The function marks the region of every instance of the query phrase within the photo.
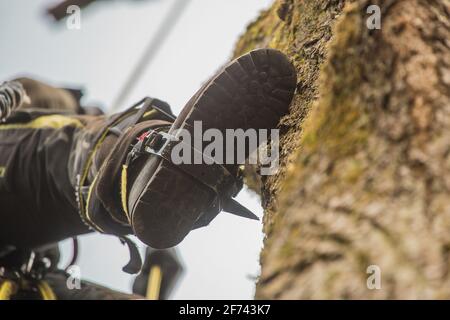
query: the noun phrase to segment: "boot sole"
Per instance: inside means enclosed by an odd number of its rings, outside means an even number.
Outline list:
[[[296,88],[296,71],[283,53],[272,49],[259,49],[242,56],[226,66],[212,79],[190,100],[173,125],[171,131],[177,128],[182,128],[187,122],[191,127],[195,121],[202,121],[203,131],[209,128],[226,129],[268,129],[276,127],[281,117],[287,113]],[[190,231],[202,212],[208,208],[215,195],[212,191],[165,160],[150,158],[139,177],[133,184],[129,204],[135,203],[130,212],[134,231],[140,240],[155,248],[167,248],[179,244]]]

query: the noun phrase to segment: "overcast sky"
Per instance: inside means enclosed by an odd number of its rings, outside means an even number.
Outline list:
[[[37,77],[55,85],[81,87],[86,89],[85,103],[101,105],[105,110],[111,105],[136,61],[174,0],[124,1],[100,1],[82,15],[81,30],[68,30],[63,23],[56,26],[44,16],[43,11],[53,0],[0,0],[0,58],[0,79],[5,80],[18,75],[27,75]],[[239,36],[245,29],[246,25],[257,17],[259,11],[269,6],[272,0],[192,0],[167,41],[146,70],[142,78],[123,107],[147,95],[157,97],[170,103],[175,114],[179,113],[184,104],[199,87],[228,59]],[[174,299],[253,299],[254,289],[254,278],[259,272],[259,255],[263,238],[261,222],[246,220],[223,213],[208,227],[193,232],[178,246],[186,271],[174,294]],[[115,237],[100,235],[81,236],[81,255],[79,261],[82,277],[130,293],[132,277],[120,271],[128,258],[128,251]],[[258,198],[247,191],[243,191],[237,199],[261,217],[262,213]],[[62,244],[64,262],[70,258],[70,243],[66,240]]]

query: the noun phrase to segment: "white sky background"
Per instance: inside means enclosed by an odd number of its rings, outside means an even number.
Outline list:
[[[67,30],[64,23],[56,25],[44,18],[43,10],[53,1],[43,0],[0,0],[0,81],[20,75],[31,75],[55,85],[81,87],[86,89],[84,102],[88,104],[99,104],[106,110],[111,104],[152,35],[172,4],[174,0],[124,1],[115,1],[93,4],[82,16],[82,30]],[[134,90],[124,107],[146,95],[157,97],[170,103],[175,114],[179,113],[184,104],[192,95],[231,55],[234,45],[248,23],[256,18],[259,11],[269,6],[272,0],[193,0]],[[254,294],[254,278],[259,272],[259,255],[263,237],[261,223],[232,216],[222,212],[208,227],[193,232],[178,246],[186,271],[172,298],[177,299],[252,299]],[[122,272],[121,268],[128,260],[128,251],[115,237],[101,235],[81,236],[81,252],[79,262],[83,277],[119,290],[130,292],[132,277]],[[258,198],[244,190],[237,199],[261,217],[262,213]],[[68,261],[71,253],[71,243],[65,240],[62,244],[64,261]]]

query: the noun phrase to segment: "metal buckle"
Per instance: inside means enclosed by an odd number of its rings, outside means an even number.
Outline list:
[[[179,139],[172,135],[165,132],[160,132],[153,130],[151,130],[146,138],[145,147],[145,149],[144,147],[145,152],[159,156],[163,156],[162,155],[165,149],[171,141],[179,141],[177,140]],[[156,136],[162,137],[163,141],[164,141],[162,145],[156,148],[149,146],[148,143],[152,141],[152,139],[156,138]]]

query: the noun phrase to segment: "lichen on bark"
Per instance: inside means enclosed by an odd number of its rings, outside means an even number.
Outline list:
[[[247,170],[247,183],[254,190],[261,194],[264,208],[266,209],[265,220],[265,228],[267,233],[272,223],[272,212],[276,211],[276,196],[285,175],[285,170],[293,152],[299,148],[299,140],[303,121],[317,95],[317,81],[320,66],[325,57],[326,44],[331,37],[331,28],[343,5],[343,1],[332,0],[310,1],[283,0],[274,2],[271,8],[263,12],[257,20],[249,25],[243,36],[239,39],[234,52],[235,57],[257,48],[266,47],[275,48],[285,53],[296,67],[298,80],[297,91],[290,109],[290,113],[281,120],[279,125],[280,133],[280,169],[276,175],[261,177],[263,186],[257,180],[251,170]]]
[[[266,235],[265,246],[261,256],[262,272],[257,288],[257,298],[450,298],[449,252],[450,246],[450,8],[449,1],[339,1],[316,1],[286,0],[277,2],[252,24],[237,44],[236,55],[256,47],[268,46],[280,49],[291,58],[298,71],[298,89],[289,113],[281,122],[281,169],[279,173],[263,180],[263,197],[266,210],[264,222]],[[382,30],[368,30],[366,7],[376,3],[382,10]],[[370,290],[366,285],[368,265],[378,265],[382,273],[382,289]]]

